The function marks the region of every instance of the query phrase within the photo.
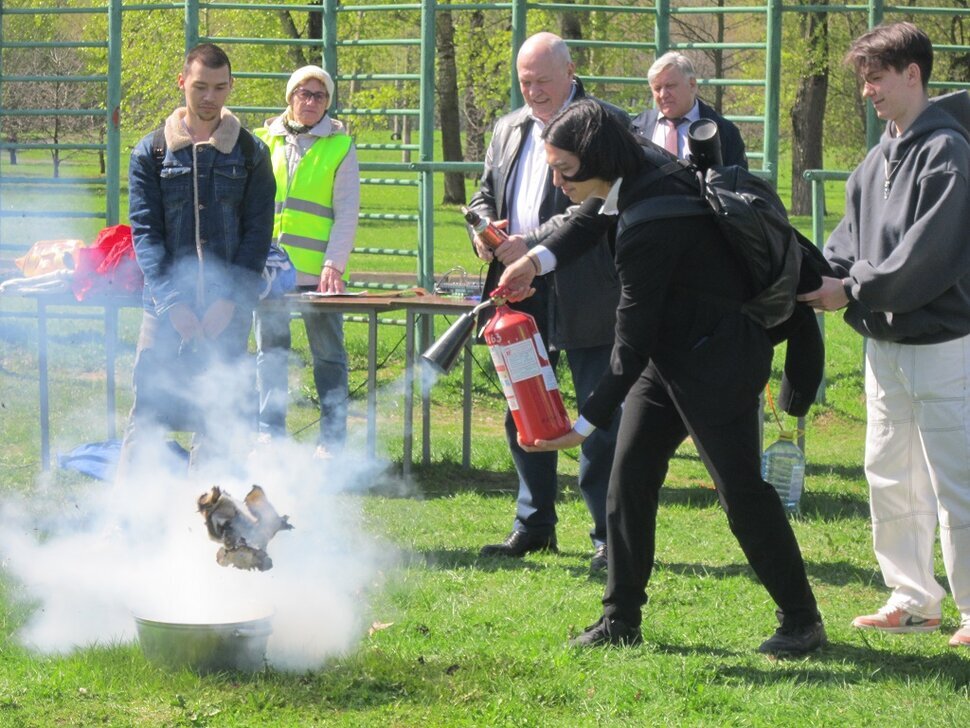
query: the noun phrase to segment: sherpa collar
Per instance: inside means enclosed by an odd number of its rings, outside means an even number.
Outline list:
[[[207,142],[213,146],[221,153],[229,154],[235,146],[241,129],[241,125],[237,117],[224,107],[221,112],[221,121]],[[185,107],[179,107],[165,121],[165,137],[167,147],[173,151],[191,146],[193,142],[183,123],[187,111]]]

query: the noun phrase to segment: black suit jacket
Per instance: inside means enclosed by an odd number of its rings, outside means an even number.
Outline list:
[[[615,266],[604,234],[596,236],[575,264],[536,279],[536,295],[512,306],[534,316],[546,343],[558,349],[580,348],[609,345],[612,341],[612,332],[619,292]],[[514,180],[523,142],[531,131],[533,122],[528,106],[524,106],[498,119],[486,155],[484,171],[479,189],[469,202],[469,207],[485,217],[495,220],[508,219],[511,202],[506,199],[510,179]],[[553,186],[551,171],[547,171],[544,194],[539,209],[539,223],[544,223],[561,214],[572,204],[559,188]],[[495,288],[504,266],[496,260],[490,264],[484,290],[486,295]],[[581,82],[576,78],[575,100],[586,96]],[[628,124],[628,116],[620,109],[601,102],[613,113],[621,116]]]
[[[722,156],[725,165],[737,165],[747,169],[748,165],[743,139],[737,126],[719,114],[711,107],[698,99],[698,107],[700,118],[713,120],[717,125],[721,144]],[[647,109],[632,120],[632,127],[634,131],[647,139],[652,140],[659,116],[659,111],[655,109]]]

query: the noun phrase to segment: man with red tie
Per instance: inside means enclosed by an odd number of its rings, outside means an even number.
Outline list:
[[[677,52],[668,52],[657,59],[648,71],[647,78],[654,98],[654,108],[644,111],[632,121],[633,130],[678,157],[686,158],[688,153],[687,142],[687,133],[691,122],[702,118],[714,120],[717,125],[722,149],[723,164],[728,165],[737,165],[747,169],[748,165],[743,141],[738,128],[697,97],[696,73],[691,59]]]

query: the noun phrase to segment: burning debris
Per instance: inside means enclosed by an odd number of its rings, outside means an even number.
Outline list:
[[[264,490],[255,483],[241,504],[216,486],[198,498],[198,509],[203,515],[210,538],[223,544],[217,553],[216,560],[222,567],[231,565],[240,569],[265,571],[271,569],[273,564],[265,549],[269,541],[278,531],[293,529],[286,515],[280,516],[266,497]]]

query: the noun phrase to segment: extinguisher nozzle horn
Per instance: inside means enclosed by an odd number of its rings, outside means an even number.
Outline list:
[[[477,307],[475,309],[464,314],[453,324],[421,355],[421,359],[439,374],[446,374],[450,372],[474,329],[476,318]]]

